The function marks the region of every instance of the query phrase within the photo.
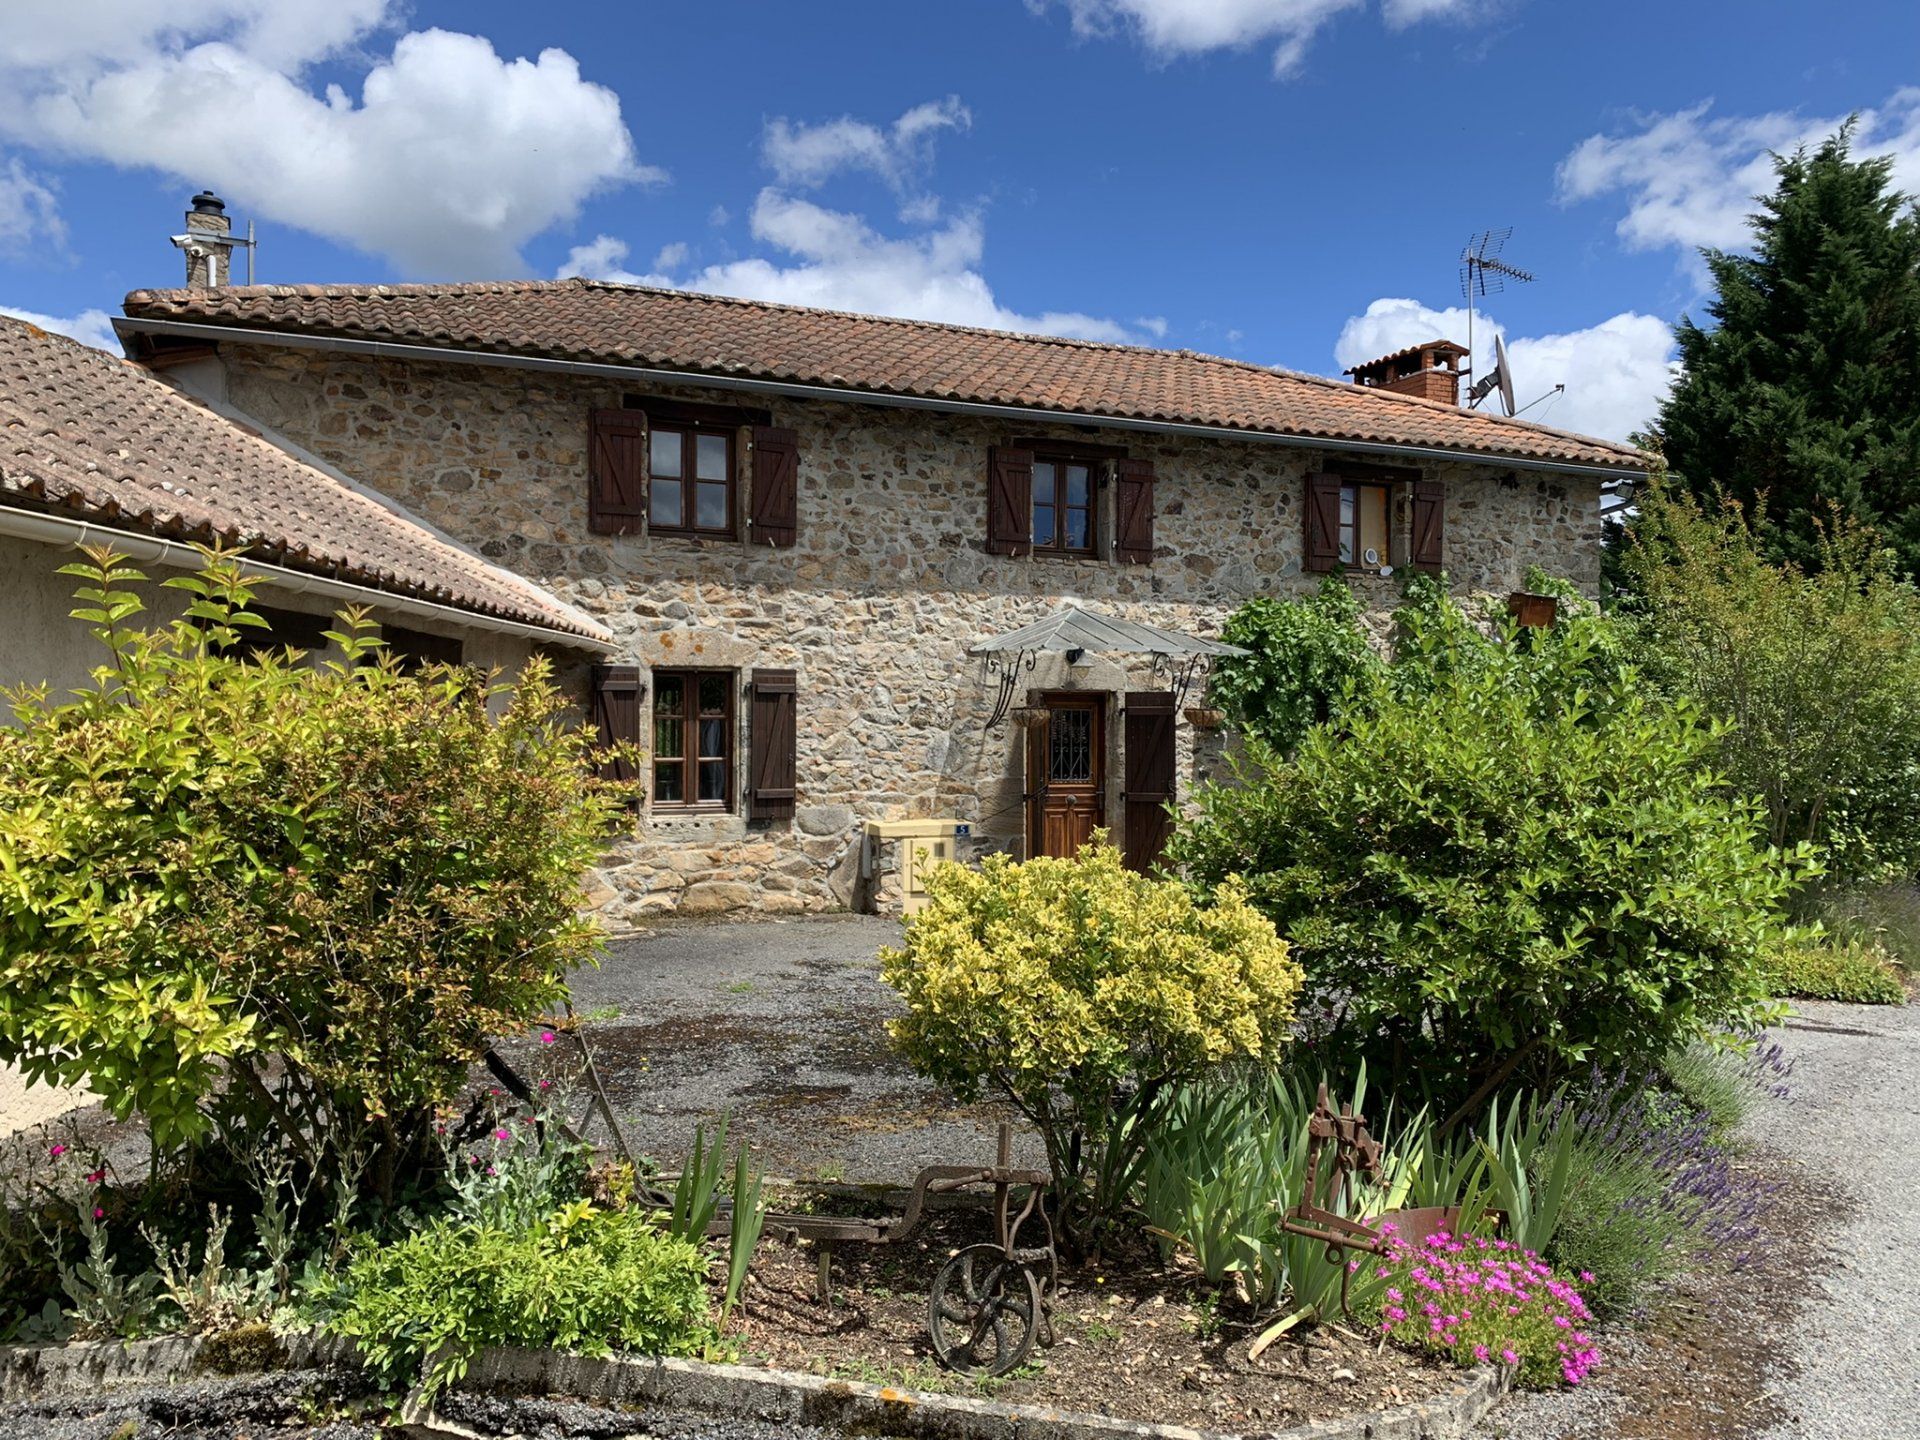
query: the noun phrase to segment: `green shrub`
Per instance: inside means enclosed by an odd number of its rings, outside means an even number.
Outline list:
[[[1095,842],[1073,859],[989,857],[980,868],[940,866],[928,876],[929,905],[908,920],[903,948],[882,952],[882,975],[902,996],[908,1013],[892,1024],[893,1039],[916,1070],[971,1102],[990,1092],[1012,1101],[1039,1129],[1074,1238],[1089,1239],[1128,1198],[1143,1136],[1138,1120],[1166,1087],[1228,1059],[1273,1059],[1287,1042],[1300,973],[1271,925],[1248,906],[1239,883],[1225,880],[1202,905],[1185,886],[1127,871],[1112,846]]]
[[[1237,725],[1281,751],[1290,751],[1309,728],[1328,721],[1352,692],[1371,690],[1383,665],[1360,627],[1361,605],[1343,576],[1329,575],[1312,596],[1298,600],[1262,596],[1244,603],[1226,620],[1221,639],[1251,652],[1248,656],[1221,658],[1212,670],[1207,693]]]
[[[1249,899],[1288,940],[1307,975],[1302,1008],[1314,1053],[1369,1061],[1375,1075],[1459,1099],[1510,1081],[1541,1080],[1576,1067],[1651,1064],[1679,1039],[1745,1024],[1767,1011],[1758,954],[1790,889],[1813,867],[1809,851],[1767,852],[1754,805],[1729,796],[1705,762],[1717,735],[1689,711],[1648,698],[1630,671],[1608,663],[1597,623],[1486,643],[1466,662],[1429,667],[1423,685],[1409,685],[1306,735],[1291,759],[1255,744],[1234,783],[1201,788],[1195,817],[1177,830],[1169,855],[1202,888],[1242,876]]]
[[[162,1147],[205,1134],[210,1104],[271,1124],[314,1172],[365,1173],[381,1196],[432,1154],[432,1108],[454,1095],[491,1036],[519,1030],[565,994],[564,972],[598,953],[597,929],[579,914],[580,876],[599,854],[616,797],[587,776],[588,745],[541,659],[529,663],[497,720],[486,713],[492,690],[468,671],[440,666],[411,678],[377,657],[370,622],[350,614],[334,637],[344,658],[312,667],[283,651],[243,660],[235,641],[261,621],[246,610],[251,587],[230,558],[210,555],[205,571],[165,582],[192,595],[187,618],[153,631],[137,629],[139,572],[97,549],[80,566],[82,608],[110,658],[79,697],[60,704],[42,688],[14,695],[18,729],[0,728],[0,956],[0,1056],[36,1081],[93,1088],[116,1116],[143,1113]]]
[[[1843,888],[1911,875],[1920,864],[1920,705],[1920,596],[1896,575],[1893,559],[1867,530],[1839,521],[1820,537],[1812,573],[1769,559],[1757,531],[1765,526],[1764,510],[1750,518],[1732,504],[1710,509],[1656,487],[1643,497],[1622,561],[1632,592],[1625,607],[1637,617],[1637,654],[1649,679],[1725,723],[1712,759],[1739,791],[1762,798],[1770,841],[1780,845],[1809,840],[1823,846],[1827,884]]]
[[[1841,940],[1827,936],[1799,934],[1776,942],[1766,953],[1764,968],[1769,994],[1785,998],[1813,998],[1855,1003],[1896,1005],[1906,1003],[1906,990],[1899,976],[1879,948],[1858,940]]]
[[[488,1345],[518,1345],[604,1355],[616,1350],[661,1356],[703,1354],[715,1342],[706,1289],[707,1259],[695,1245],[663,1233],[640,1210],[600,1211],[580,1201],[528,1227],[510,1228],[443,1219],[389,1244],[370,1244],[314,1297],[315,1312],[330,1332],[354,1339],[369,1369],[391,1390],[406,1389],[432,1357],[429,1391],[463,1375],[474,1350]]]

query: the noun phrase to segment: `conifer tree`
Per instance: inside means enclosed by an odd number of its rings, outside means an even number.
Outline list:
[[[1776,158],[1777,187],[1752,218],[1753,254],[1703,252],[1719,293],[1709,307],[1711,329],[1683,319],[1676,331],[1684,372],[1661,411],[1656,435],[1676,486],[1709,501],[1723,493],[1752,510],[1764,494],[1765,540],[1774,557],[1817,568],[1820,527],[1838,512],[1867,522],[1894,548],[1902,573],[1920,575],[1920,208],[1892,187],[1890,160],[1852,158],[1852,123],[1814,149]]]

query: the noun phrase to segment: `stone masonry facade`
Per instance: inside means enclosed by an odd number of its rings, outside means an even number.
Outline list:
[[[995,689],[970,644],[1047,616],[1066,598],[1140,622],[1212,637],[1235,606],[1258,594],[1305,594],[1320,578],[1302,571],[1306,473],[1338,467],[1339,454],[1280,445],[1002,422],[919,410],[620,382],[511,369],[229,343],[222,351],[230,402],[474,548],[607,623],[631,663],[738,671],[770,666],[797,670],[797,808],[791,821],[749,822],[744,813],[678,816],[644,807],[595,880],[594,901],[615,925],[661,910],[797,912],[869,904],[876,881],[864,857],[866,821],[940,816],[970,824],[972,853],[1025,845],[1023,737],[1017,727],[983,729]],[[670,536],[609,536],[588,532],[588,412],[632,395],[771,409],[774,424],[798,431],[799,543],[788,550]],[[986,553],[987,449],[1019,434],[1123,445],[1157,469],[1153,564]],[[1598,480],[1487,464],[1421,464],[1422,477],[1445,484],[1445,567],[1457,591],[1503,593],[1519,587],[1533,563],[1592,592],[1599,576]],[[1024,687],[1109,692],[1167,688],[1146,665],[1101,660],[1073,669],[1044,659]],[[1221,739],[1178,723],[1177,778],[1183,795],[1219,765]],[[1396,603],[1400,579],[1364,574],[1353,581],[1374,611]],[[1120,816],[1120,724],[1110,720],[1107,815]],[[744,754],[747,706],[739,705],[737,753]]]

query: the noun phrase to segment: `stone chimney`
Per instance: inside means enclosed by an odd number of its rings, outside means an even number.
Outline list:
[[[230,267],[232,253],[236,245],[223,201],[208,190],[194,196],[185,217],[186,233],[171,237],[173,243],[186,255],[186,287],[192,291],[234,283]]]
[[[1467,354],[1465,348],[1447,340],[1435,340],[1401,350],[1344,371],[1358,385],[1412,395],[1453,405],[1459,405],[1460,363]]]

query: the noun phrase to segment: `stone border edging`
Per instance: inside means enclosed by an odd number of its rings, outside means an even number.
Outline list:
[[[589,1358],[563,1352],[489,1348],[476,1353],[458,1389],[498,1388],[607,1400],[635,1400],[767,1421],[841,1427],[913,1440],[1241,1440],[1241,1435],[1177,1425],[1140,1422],[826,1378],[808,1374],[668,1358]],[[205,1377],[207,1337],[173,1337],[131,1342],[96,1341],[47,1346],[0,1346],[0,1401],[17,1401]],[[1479,1367],[1437,1399],[1260,1434],[1263,1440],[1462,1440],[1507,1389],[1511,1375],[1499,1367]],[[303,1332],[281,1338],[287,1370],[354,1365],[358,1355],[351,1342]]]
[[[1241,1440],[1239,1435],[1178,1425],[1148,1423],[888,1387],[799,1373],[669,1358],[590,1358],[559,1352],[488,1347],[474,1356],[459,1389],[531,1390],[574,1397],[684,1405],[701,1411],[766,1421],[842,1428],[915,1440]],[[1256,1432],[1266,1440],[1461,1440],[1507,1389],[1509,1375],[1497,1367],[1479,1367],[1446,1394],[1434,1400],[1277,1431]]]

